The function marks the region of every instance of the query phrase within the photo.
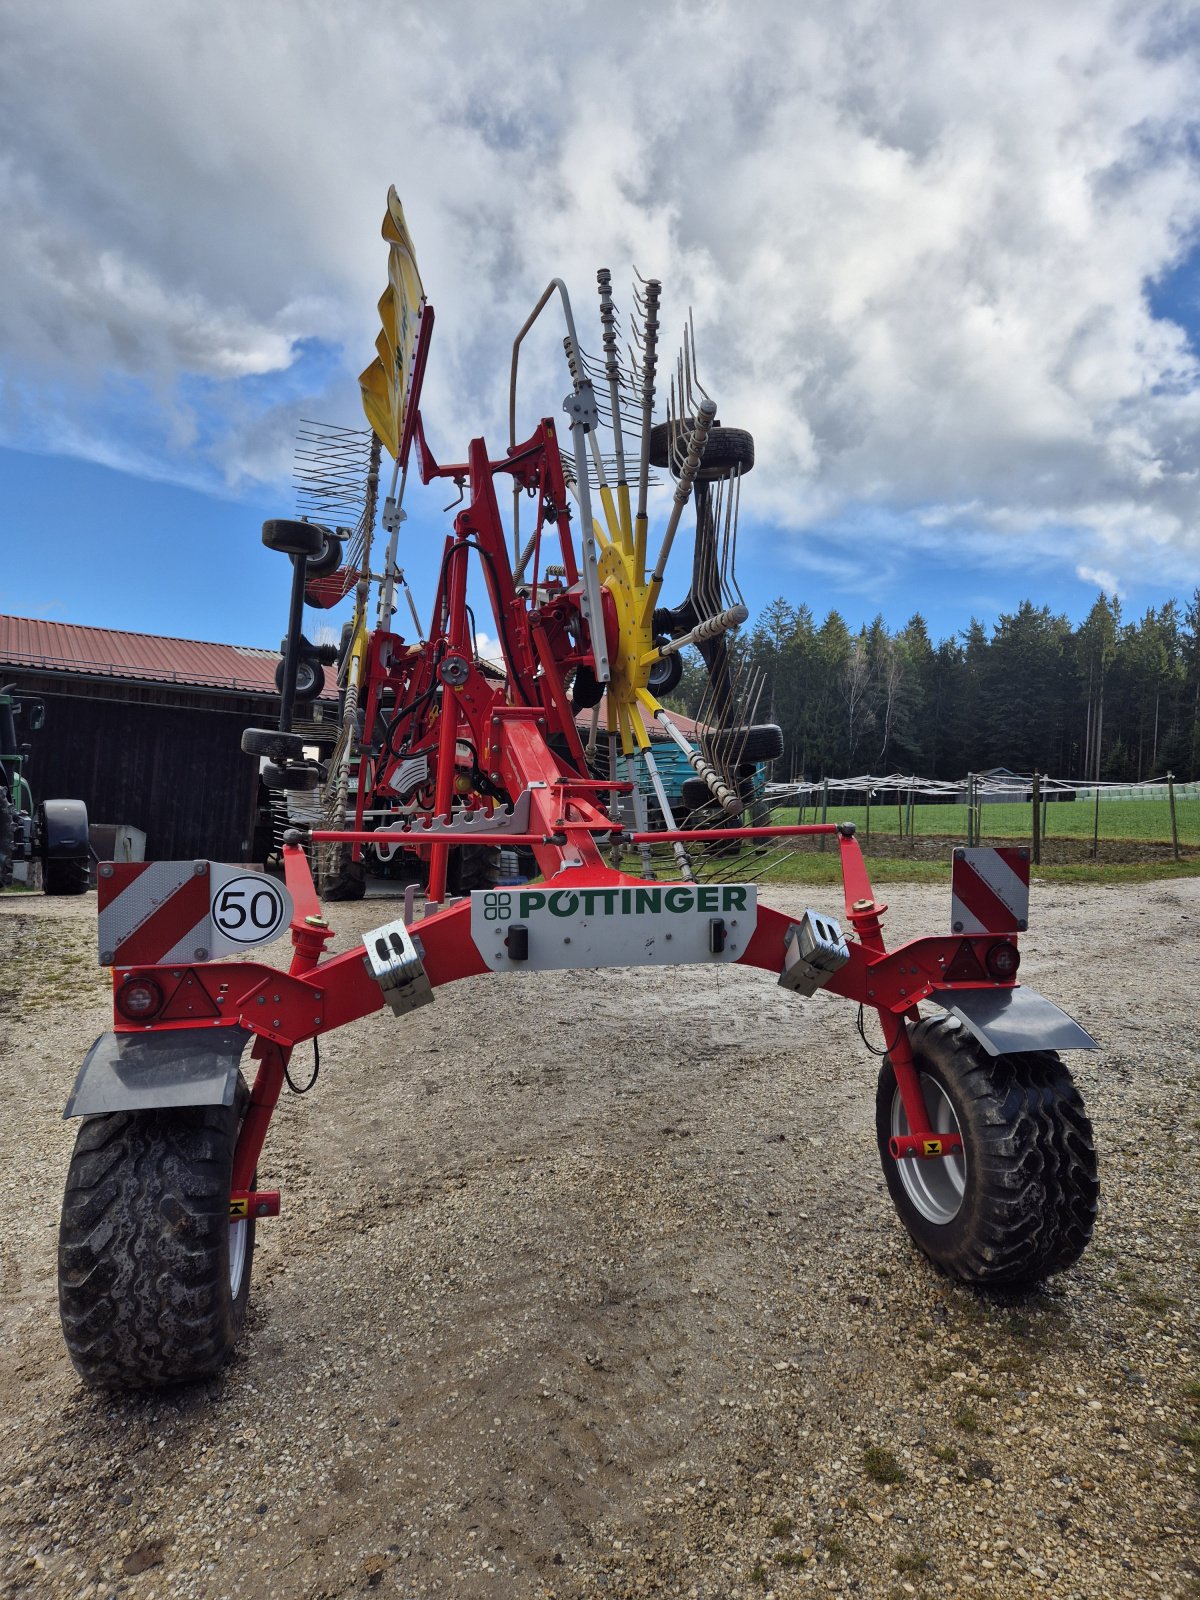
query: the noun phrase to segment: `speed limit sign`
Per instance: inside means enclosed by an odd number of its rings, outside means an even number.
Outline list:
[[[285,886],[265,874],[210,861],[139,863],[101,863],[98,870],[98,926],[100,963],[106,966],[166,964],[209,960],[273,941],[283,933],[293,917],[293,902]]]
[[[215,954],[218,939],[226,939],[228,951],[270,942],[279,936],[290,919],[292,910],[291,898],[283,886],[265,874],[240,872],[218,882],[223,872],[231,870],[214,867],[212,874],[210,912],[213,928],[213,948]]]

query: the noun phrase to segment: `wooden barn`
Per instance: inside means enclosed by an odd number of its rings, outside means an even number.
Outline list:
[[[276,651],[133,633],[37,619],[0,616],[0,683],[14,683],[17,694],[44,701],[46,713],[44,730],[30,735],[30,778],[35,798],[82,798],[92,824],[127,825],[145,832],[147,858],[170,859],[204,857],[227,862],[262,859],[259,762],[240,750],[240,732],[247,725],[273,726],[277,720]],[[315,708],[314,738],[332,744],[337,714],[331,674],[327,674],[327,690]]]

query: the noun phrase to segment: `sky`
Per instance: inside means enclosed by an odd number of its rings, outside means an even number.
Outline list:
[[[1200,9],[1186,4],[945,0],[691,0],[686,4],[365,0],[53,0],[42,6],[0,3],[0,612],[273,647],[284,630],[289,572],[258,538],[264,517],[293,514],[292,461],[300,418],[362,426],[356,376],[372,356],[387,253],[379,232],[389,183],[400,191],[436,322],[423,410],[434,454],[457,460],[477,435],[503,453],[511,340],[551,276],[568,281],[584,346],[599,344],[594,271],[608,266],[627,321],[633,270],[663,279],[665,342],[694,317],[700,373],[724,423],[753,431],[758,462],[742,488],[739,581],[752,612],[776,598],[898,628],[918,609],[938,639],[1033,600],[1080,621],[1102,588],[1136,615],[1200,584]],[[452,489],[410,489],[400,559],[426,611]],[[519,429],[560,411],[568,386],[556,325],[543,318],[522,361]],[[665,598],[683,598],[688,551],[679,543]]]

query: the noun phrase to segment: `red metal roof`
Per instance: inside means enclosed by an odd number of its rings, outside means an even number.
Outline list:
[[[0,664],[46,671],[225,689],[276,695],[274,676],[278,653],[258,648],[133,633],[60,622],[0,615]],[[328,672],[324,699],[333,688]]]
[[[54,672],[131,679],[156,683],[218,688],[277,695],[274,679],[278,653],[265,649],[134,633],[45,620],[0,615],[0,665]],[[700,725],[684,715],[672,713],[673,720],[685,736],[695,741]],[[642,714],[652,739],[666,738],[665,730]],[[581,712],[576,720],[585,739],[590,726],[591,712]],[[335,686],[328,668],[323,699],[332,698]],[[599,730],[606,732],[605,701],[599,706]]]

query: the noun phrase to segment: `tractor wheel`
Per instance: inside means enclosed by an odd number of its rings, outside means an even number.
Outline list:
[[[0,791],[0,889],[9,886],[13,880],[13,857],[15,832],[12,807],[7,793]]]
[[[79,895],[87,892],[90,880],[90,864],[87,859],[77,858],[43,859],[43,885],[45,893],[52,896]]]
[[[472,845],[468,844],[452,850],[449,857],[447,872],[447,894],[456,896],[470,894],[473,890],[494,888],[500,875],[499,848],[487,845]]]
[[[68,1173],[59,1240],[59,1298],[62,1327],[71,1359],[84,1382],[93,1387],[138,1389],[205,1378],[229,1358],[245,1319],[254,1249],[254,1218],[230,1222],[229,1201],[233,1158],[239,1125],[238,1107],[202,1106],[96,1116],[82,1122]],[[247,1097],[244,1084],[239,1083],[242,1107]]]
[[[753,436],[746,430],[723,427],[716,422],[709,432],[697,477],[700,482],[727,479],[738,468],[744,475],[753,468],[755,457]],[[673,458],[671,424],[662,423],[652,427],[650,439],[650,464],[656,468],[676,470],[677,460]],[[680,429],[675,429],[675,442],[681,451],[687,442]]]
[[[983,1287],[1012,1288],[1030,1285],[1077,1262],[1092,1235],[1098,1196],[1097,1164],[1090,1122],[1068,1072],[1054,1051],[989,1056],[955,1017],[924,1018],[909,1030],[931,1128],[962,1135],[962,1153],[932,1160],[891,1157],[889,1139],[910,1132],[890,1060],[884,1059],[877,1090],[876,1127],[884,1176],[897,1212],[915,1243],[948,1276]]]
[[[351,859],[349,846],[345,846],[340,869],[321,889],[321,899],[330,902],[356,901],[364,898],[366,893],[365,870],[362,862],[355,862]]]

